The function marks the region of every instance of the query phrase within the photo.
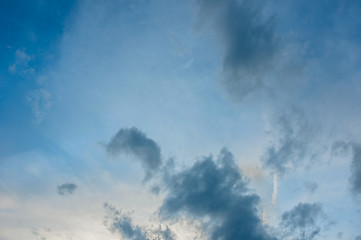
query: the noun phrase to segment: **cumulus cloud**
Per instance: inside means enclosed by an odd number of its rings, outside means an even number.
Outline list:
[[[105,224],[112,233],[119,233],[124,239],[133,240],[151,240],[155,239],[160,240],[174,240],[174,235],[168,227],[162,229],[161,227],[154,229],[148,227],[144,227],[140,226],[134,224],[130,216],[130,214],[124,213],[120,210],[118,210],[113,206],[106,203],[103,205],[108,212],[108,216],[106,218],[104,222]]]
[[[281,225],[285,230],[285,235],[293,237],[296,239],[305,240],[309,240],[313,239],[320,234],[321,230],[321,226],[319,226],[319,222],[326,218],[322,208],[320,204],[314,203],[300,203],[292,209],[282,214],[282,218]]]
[[[57,188],[59,196],[60,195],[72,195],[75,191],[77,189],[77,185],[73,183],[66,183],[61,185],[60,184]]]
[[[268,168],[282,176],[287,170],[294,168],[302,164],[306,157],[310,157],[312,139],[315,134],[315,132],[305,115],[302,111],[292,106],[290,113],[284,112],[277,120],[275,128],[278,129],[278,136],[274,142],[267,149],[262,159],[264,166]]]
[[[216,159],[212,157],[206,157],[202,160],[198,161],[192,166],[176,173],[165,175],[164,183],[167,193],[160,209],[160,216],[164,219],[175,219],[178,217],[185,217],[199,221],[202,227],[202,231],[208,236],[207,239],[246,239],[250,240],[255,239],[272,239],[268,234],[265,229],[258,214],[258,206],[260,199],[256,194],[249,193],[246,180],[239,171],[234,161],[233,155],[224,149]]]
[[[155,141],[149,138],[142,132],[133,126],[132,128],[121,128],[113,138],[110,141],[106,146],[106,150],[108,154],[112,156],[116,156],[120,154],[127,154],[131,155],[137,159],[141,164],[146,173],[145,180],[151,178],[156,171],[158,171],[162,163],[160,147],[158,145]]]
[[[214,21],[217,33],[219,34],[224,46],[223,61],[223,82],[227,91],[236,99],[241,100],[250,93],[261,87],[265,70],[269,68],[278,48],[274,30],[274,21],[261,15],[263,8],[262,3],[253,1],[245,0],[240,1],[232,0],[217,1],[199,0],[201,21]]]

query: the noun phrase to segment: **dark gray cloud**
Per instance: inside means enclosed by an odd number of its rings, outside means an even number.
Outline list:
[[[191,167],[175,173],[166,175],[164,181],[167,194],[160,209],[160,215],[162,219],[177,219],[177,217],[186,217],[200,221],[202,226],[202,230],[209,237],[206,239],[246,239],[250,240],[255,239],[261,240],[266,239],[272,239],[268,234],[263,226],[258,214],[258,204],[260,200],[258,196],[249,192],[247,188],[247,182],[239,171],[237,166],[231,153],[224,149],[215,160],[211,157],[207,157],[202,160],[198,161]]]
[[[284,234],[288,236],[294,237],[294,239],[306,240],[310,240],[315,238],[321,231],[321,226],[319,226],[319,222],[325,219],[325,215],[320,204],[314,203],[313,204],[309,203],[300,203],[295,206],[292,210],[284,212],[282,216],[281,227],[285,229]]]
[[[73,183],[64,183],[66,184],[59,185],[57,188],[58,194],[61,195],[70,195],[74,193],[77,188],[77,185]]]
[[[353,155],[353,159],[351,165],[351,175],[350,179],[351,187],[352,192],[356,195],[361,195],[361,146],[357,144],[352,144]]]
[[[151,240],[155,239],[160,240],[174,240],[174,235],[167,226],[164,230],[160,227],[155,229],[152,229],[148,227],[142,227],[134,224],[129,214],[127,214],[106,203],[105,202],[104,206],[106,210],[107,210],[109,214],[106,218],[104,223],[112,233],[119,233],[124,239],[133,240]]]
[[[355,240],[361,240],[361,235],[360,235],[356,237]]]
[[[263,1],[235,0],[199,0],[201,21],[210,21],[215,22],[216,30],[220,36],[224,46],[223,73],[223,81],[227,91],[237,100],[241,100],[250,93],[256,90],[262,86],[262,80],[265,70],[269,68],[278,48],[278,46],[274,32],[274,22],[272,18],[266,18],[262,15],[263,5]]]
[[[304,163],[306,157],[311,157],[312,153],[311,145],[312,140],[315,135],[315,131],[302,111],[295,107],[291,107],[289,113],[285,112],[278,118],[274,129],[278,129],[278,136],[276,141],[267,149],[262,159],[264,166],[281,175],[282,175],[288,170],[296,167]]]
[[[129,154],[135,157],[141,164],[146,173],[145,180],[146,180],[152,177],[154,173],[158,170],[162,163],[160,147],[158,145],[155,141],[149,138],[142,132],[134,127],[131,128],[121,128],[113,138],[110,141],[106,146],[107,153],[112,156],[116,156],[120,154]]]
[[[340,154],[344,154],[351,149],[352,151],[351,174],[349,181],[350,179],[351,192],[356,196],[357,196],[361,195],[361,145],[355,142],[339,141],[338,141],[333,144],[332,149],[333,154],[340,155]]]
[[[312,194],[317,190],[318,186],[319,185],[315,182],[310,181],[306,181],[304,184],[304,186],[306,189],[308,191]]]

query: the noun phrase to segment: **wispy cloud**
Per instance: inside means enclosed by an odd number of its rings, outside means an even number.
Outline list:
[[[356,197],[361,196],[361,146],[359,143],[352,141],[337,141],[332,145],[332,150],[333,154],[340,155],[345,155],[350,149],[352,158],[351,163],[351,168],[350,170],[351,172],[349,180],[350,184],[351,193]]]
[[[58,194],[61,195],[71,195],[76,191],[77,187],[77,185],[73,183],[64,183],[66,184],[59,185],[57,188]]]
[[[29,91],[26,97],[27,102],[29,106],[30,106],[33,113],[33,119],[36,124],[40,124],[45,118],[47,114],[47,112],[50,108],[52,104],[52,99],[51,101],[52,96],[50,92],[44,88],[40,88],[38,89]]]
[[[316,203],[300,203],[289,211],[284,212],[282,215],[281,227],[285,228],[285,235],[293,237],[296,239],[307,240],[311,240],[321,233],[321,227],[317,224],[325,219],[325,215],[322,208],[320,204]]]
[[[276,136],[276,140],[267,149],[262,159],[264,166],[279,174],[281,176],[289,170],[297,167],[303,164],[307,159],[311,157],[312,153],[311,143],[313,138],[315,135],[315,130],[309,122],[309,120],[301,110],[295,107],[291,107],[289,112],[283,112],[277,119],[274,129],[278,129],[278,132],[273,130],[273,134]]]
[[[263,86],[263,78],[266,70],[272,65],[272,61],[278,49],[278,45],[274,31],[274,22],[272,18],[266,17],[262,14],[263,2],[257,3],[248,0],[240,1],[227,0],[223,1],[213,1],[199,0],[200,10],[200,17],[202,22],[210,21],[215,23],[215,27],[216,31],[220,36],[224,48],[223,57],[223,82],[226,89],[231,96],[236,99],[241,100],[249,94]]]
[[[117,133],[109,142],[106,146],[106,150],[108,154],[114,157],[118,156],[120,154],[127,154],[131,155],[137,159],[141,164],[146,173],[145,180],[147,180],[152,177],[155,172],[159,169],[162,163],[161,156],[161,152],[160,148],[157,143],[153,140],[149,138],[142,132],[133,126],[132,128],[124,128],[120,129]]]
[[[310,181],[306,181],[304,184],[304,186],[308,192],[312,194],[315,193],[316,189],[317,191],[318,185],[316,182]]]
[[[131,240],[151,240],[155,239],[162,240],[174,240],[174,235],[168,227],[166,227],[163,230],[159,225],[159,228],[152,228],[139,226],[134,224],[129,213],[125,213],[120,210],[118,210],[113,206],[105,202],[104,207],[107,210],[108,214],[104,222],[110,231],[114,233],[119,233],[124,239]]]

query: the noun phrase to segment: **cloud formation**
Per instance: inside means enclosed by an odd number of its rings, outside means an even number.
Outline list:
[[[324,218],[324,214],[321,205],[316,203],[300,203],[292,209],[282,214],[281,226],[285,229],[285,233],[288,237],[289,235],[295,237],[295,239],[308,240],[314,239],[320,232],[322,228],[318,225],[319,219]]]
[[[160,148],[157,143],[153,140],[149,138],[142,132],[134,127],[131,128],[121,128],[113,138],[110,141],[106,146],[106,150],[109,155],[113,156],[117,156],[120,154],[127,154],[131,155],[137,159],[141,164],[146,173],[145,180],[146,180],[152,177],[156,171],[158,171],[162,163],[161,156],[161,152]]]
[[[118,232],[117,233],[121,234],[122,238],[129,240],[151,240],[155,239],[160,240],[174,240],[174,235],[167,226],[164,230],[160,227],[156,229],[146,228],[148,227],[142,227],[134,224],[129,214],[124,213],[120,210],[118,210],[114,207],[105,202],[104,207],[108,212],[108,215],[105,220],[105,224],[112,233]]]
[[[255,239],[259,240],[272,239],[268,234],[262,223],[258,214],[258,205],[260,198],[255,194],[249,193],[246,180],[239,171],[232,154],[224,148],[216,159],[212,157],[206,157],[202,160],[198,161],[191,167],[176,173],[166,175],[164,182],[167,194],[160,209],[160,216],[164,219],[174,219],[178,217],[185,217],[201,221],[202,229],[206,234],[208,239],[214,240],[219,239],[246,239],[251,240]]]
[[[337,155],[346,153],[346,152],[351,149],[352,151],[351,174],[350,179],[349,178],[351,191],[355,196],[357,196],[361,195],[361,145],[355,142],[338,141],[333,144],[332,149],[333,154]]]
[[[52,104],[51,97],[52,99],[52,97],[51,93],[47,90],[43,88],[42,88],[34,90],[30,91],[29,91],[26,98],[27,102],[31,108],[33,113],[34,121],[37,124],[39,124],[45,119],[47,112],[50,108]]]
[[[255,3],[255,1],[244,0],[240,1],[231,0],[217,1],[199,0],[200,10],[200,17],[202,21],[215,21],[216,32],[219,34],[224,46],[223,61],[223,82],[228,93],[237,100],[241,100],[250,93],[260,88],[263,84],[262,79],[265,71],[269,68],[278,48],[274,30],[274,21],[270,18],[265,18],[262,14],[263,7],[261,2]]]
[[[315,193],[316,189],[317,191],[318,185],[316,182],[308,181],[306,181],[304,184],[304,186],[306,189],[307,190],[312,194]]]
[[[357,144],[353,144],[352,147],[353,153],[353,157],[351,165],[351,175],[350,179],[351,187],[352,192],[356,195],[361,195],[361,146]]]
[[[72,195],[75,191],[77,189],[77,185],[73,183],[66,183],[61,185],[60,184],[57,188],[59,196],[60,195]]]
[[[267,148],[265,153],[261,160],[263,161],[264,166],[279,174],[281,176],[288,170],[300,166],[311,151],[311,141],[314,136],[314,130],[303,112],[293,106],[289,114],[285,113],[280,115],[276,123],[276,129],[278,128],[279,135],[276,141],[271,146]]]

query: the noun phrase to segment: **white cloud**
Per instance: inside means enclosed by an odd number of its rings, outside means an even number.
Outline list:
[[[50,108],[52,104],[51,97],[52,99],[52,97],[51,93],[47,90],[43,88],[42,88],[30,91],[26,97],[26,100],[32,110],[34,119],[33,119],[36,124],[39,124],[45,119],[47,112]]]

